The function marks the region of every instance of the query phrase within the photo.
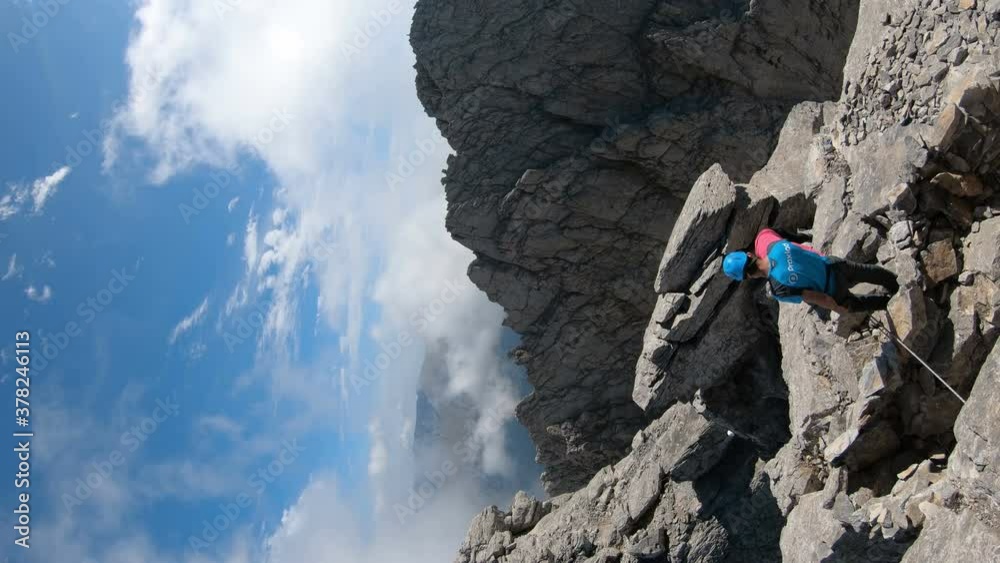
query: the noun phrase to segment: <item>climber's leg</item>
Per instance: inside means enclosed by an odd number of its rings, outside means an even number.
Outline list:
[[[856,313],[861,312],[871,312],[883,310],[888,306],[891,296],[881,295],[864,295],[860,296],[849,293],[842,300],[838,300],[838,304],[846,307],[848,311]]]
[[[881,286],[887,289],[890,293],[894,294],[900,289],[896,275],[889,270],[877,265],[864,264],[843,260],[832,262],[831,266],[837,275],[837,281],[846,284],[845,289],[861,283],[867,283]]]

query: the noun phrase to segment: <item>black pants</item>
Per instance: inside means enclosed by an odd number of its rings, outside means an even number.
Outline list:
[[[834,300],[840,305],[852,312],[869,312],[885,309],[892,297],[899,289],[898,281],[894,273],[880,266],[856,263],[841,259],[835,258],[830,261],[830,269],[835,285]],[[889,291],[889,295],[854,295],[848,290],[861,282],[882,286]]]

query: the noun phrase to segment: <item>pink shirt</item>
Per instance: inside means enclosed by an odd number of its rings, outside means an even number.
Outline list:
[[[784,240],[777,232],[769,228],[764,228],[758,235],[755,241],[754,248],[755,255],[759,257],[767,257],[768,250],[773,243]],[[810,246],[804,244],[792,243],[799,247],[817,254],[822,254]]]

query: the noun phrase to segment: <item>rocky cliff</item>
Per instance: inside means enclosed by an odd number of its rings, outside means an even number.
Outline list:
[[[634,363],[657,296],[650,290],[670,231],[695,178],[714,163],[721,163],[734,179],[745,181],[765,163],[789,109],[798,101],[835,98],[840,90],[842,69],[857,17],[857,0],[806,2],[795,0],[744,1],[582,0],[420,0],[410,38],[417,57],[417,93],[455,151],[444,180],[449,205],[447,226],[454,238],[477,253],[469,273],[476,284],[508,311],[508,324],[524,338],[519,354],[535,390],[517,411],[535,441],[548,490],[556,494],[578,489],[601,467],[623,457],[635,432],[649,422],[631,400]]]
[[[797,1],[452,2],[421,0],[413,30],[421,98],[457,151],[444,179],[449,201],[449,229],[478,255],[469,274],[510,313],[509,324],[525,336],[520,353],[536,391],[518,410],[538,446],[552,500],[543,503],[519,494],[509,513],[491,507],[475,519],[458,558],[462,562],[921,562],[935,560],[1000,562],[1000,346],[996,346],[1000,316],[1000,50],[1000,0]],[[761,285],[732,283],[718,271],[723,253],[746,247],[764,224],[807,231],[816,247],[833,255],[885,265],[898,273],[902,288],[878,319],[889,331],[876,330],[866,316],[824,316],[802,305],[775,304]],[[958,400],[917,358],[927,361],[963,398]]]

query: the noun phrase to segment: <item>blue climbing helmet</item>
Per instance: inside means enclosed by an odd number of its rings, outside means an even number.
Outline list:
[[[732,252],[726,255],[723,264],[723,272],[729,277],[737,281],[743,281],[749,258],[747,252],[740,252]]]

